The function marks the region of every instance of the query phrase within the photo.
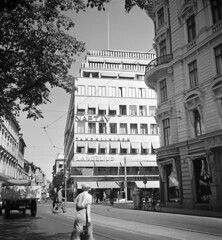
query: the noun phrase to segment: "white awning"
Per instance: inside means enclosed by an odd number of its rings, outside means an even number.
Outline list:
[[[156,167],[157,166],[157,162],[155,161],[142,161],[140,162],[143,167]]]
[[[78,147],[85,147],[86,143],[85,141],[78,141],[77,144]]]
[[[99,148],[107,148],[107,142],[99,142]]]
[[[150,149],[150,143],[148,142],[142,142],[142,148],[145,149]]]
[[[120,162],[116,161],[95,161],[95,166],[98,167],[119,167],[120,166]]]
[[[121,63],[121,60],[120,59],[116,59],[112,58],[110,59],[106,59],[106,63]]]
[[[130,148],[129,147],[129,142],[122,142],[120,143],[121,147],[121,148],[126,149]]]
[[[92,142],[88,142],[88,148],[96,148],[97,146],[97,142],[93,141]]]
[[[99,109],[102,110],[107,110],[108,106],[107,105],[99,104]]]
[[[101,72],[101,76],[110,77],[117,77],[117,73],[115,72]]]
[[[138,142],[131,142],[131,147],[134,149],[139,149],[140,147],[140,143]]]
[[[154,149],[156,149],[160,147],[160,146],[159,142],[152,142],[152,145]]]
[[[105,182],[98,182],[98,188],[103,189],[104,189],[119,188],[120,188],[120,187],[117,182],[107,181],[103,181]]]
[[[147,181],[146,186],[146,188],[159,188],[159,181]],[[144,185],[143,181],[135,181],[136,184],[138,188],[145,188],[145,183]]]
[[[88,106],[88,108],[97,108],[99,106],[97,104],[93,103],[89,103]]]
[[[115,105],[109,105],[109,110],[115,110],[116,111],[117,110],[117,106]]]
[[[120,142],[110,142],[110,148],[116,149],[119,148],[120,144]]]
[[[98,188],[97,183],[98,182],[77,182],[77,189],[82,189],[82,185],[84,184],[88,184],[91,188],[92,189],[97,189]]]
[[[131,73],[119,73],[119,77],[123,77],[128,78],[126,77],[133,78],[135,77],[135,74]]]
[[[141,165],[139,161],[130,162],[131,161],[127,162],[129,161],[126,161],[126,166],[129,167],[141,167]]]
[[[87,109],[87,104],[78,104],[77,107],[77,109]]]

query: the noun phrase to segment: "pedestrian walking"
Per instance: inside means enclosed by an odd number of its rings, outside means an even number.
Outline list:
[[[54,212],[56,209],[59,210],[61,208],[64,214],[65,210],[63,205],[63,201],[64,197],[62,195],[62,186],[60,186],[58,191],[57,194],[57,201],[56,199],[57,205],[56,203],[53,209]]]
[[[94,240],[93,233],[93,228],[91,218],[91,212],[92,196],[93,195],[89,194],[90,186],[87,184],[83,184],[82,187],[82,191],[76,198],[76,213],[74,223],[73,232],[72,230],[71,240],[86,240],[84,239],[90,240]]]

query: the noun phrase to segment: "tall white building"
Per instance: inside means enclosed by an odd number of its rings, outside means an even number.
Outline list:
[[[159,176],[156,161],[155,149],[159,146],[158,128],[154,117],[156,109],[156,96],[155,92],[146,86],[144,80],[145,69],[148,63],[155,58],[155,53],[135,52],[113,50],[106,50],[102,51],[88,51],[85,61],[81,66],[80,75],[75,82],[75,86],[76,90],[71,97],[65,132],[65,159],[67,162],[67,167],[70,171],[69,182],[73,184],[74,190],[78,190],[83,182],[88,182],[95,191],[106,191],[112,188],[123,192],[125,187],[125,192],[130,200],[134,188],[137,187],[150,189],[159,187]],[[148,180],[146,186],[142,183],[144,178]]]

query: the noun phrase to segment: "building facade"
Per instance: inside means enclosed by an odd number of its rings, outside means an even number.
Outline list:
[[[4,179],[11,178],[15,178],[27,179],[28,177],[27,173],[24,170],[24,150],[26,146],[21,134],[20,133],[20,127],[18,123],[14,117],[13,116],[10,116],[6,117],[1,117],[0,120],[0,181],[3,181]]]
[[[153,20],[155,27],[155,45],[157,58],[148,64],[145,79],[147,86],[155,90],[158,97],[156,119],[160,129],[160,147],[157,151],[157,161],[160,173],[161,202],[167,206],[215,210],[222,210],[222,103],[222,0],[185,0],[181,1],[173,0],[159,0],[152,3],[147,11],[148,16]]]
[[[158,128],[154,117],[156,109],[156,96],[155,92],[147,87],[144,82],[144,76],[146,65],[156,57],[154,53],[119,51],[115,50],[95,51],[92,50],[87,53],[85,61],[81,66],[80,73],[80,77],[75,80],[75,90],[71,97],[65,131],[65,158],[69,172],[69,176],[75,192],[80,189],[83,182],[89,183],[94,191],[106,191],[109,189],[115,189],[122,193],[122,197],[131,199],[132,195],[133,189],[137,187],[150,189],[159,187],[159,175],[156,160],[155,149],[159,147],[159,143]],[[147,181],[146,187],[143,182],[144,177]]]

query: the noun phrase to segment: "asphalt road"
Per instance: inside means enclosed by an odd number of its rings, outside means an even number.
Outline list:
[[[217,240],[222,239],[222,219],[216,218],[203,217],[164,213],[149,212],[143,211],[124,209],[120,209],[106,205],[93,205],[92,210],[93,214],[94,232],[95,240],[164,240]],[[0,217],[0,239],[3,240],[47,240],[66,240],[70,239],[73,224],[74,214],[74,204],[68,208],[66,213],[52,213],[50,204],[39,204],[37,215],[36,217],[31,217],[30,212],[23,214],[13,210],[9,219],[5,220],[4,215]]]

